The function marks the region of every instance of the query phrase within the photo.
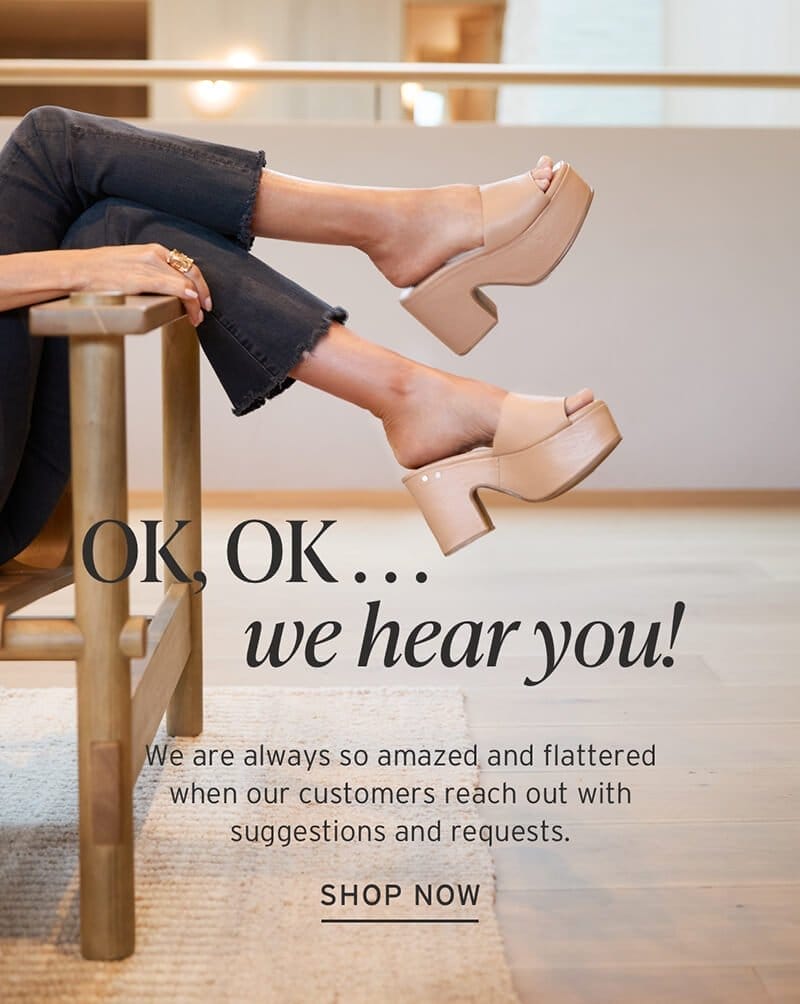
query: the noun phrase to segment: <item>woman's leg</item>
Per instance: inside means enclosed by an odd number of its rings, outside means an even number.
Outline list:
[[[236,414],[243,415],[287,388],[296,379],[364,408],[382,421],[390,444],[400,464],[412,468],[492,441],[505,391],[479,381],[461,378],[420,364],[359,337],[342,325],[347,315],[341,307],[333,307],[211,231],[124,200],[106,200],[82,216],[66,237],[65,246],[73,247],[154,242],[179,246],[197,261],[213,290],[214,308],[197,330],[201,344],[229,397]],[[585,395],[570,400],[570,408],[591,399]]]
[[[23,453],[29,430],[43,345],[42,339],[31,339],[28,335],[23,311],[14,311],[7,314],[0,325],[0,372],[4,375],[3,390],[0,396],[0,510],[2,510],[13,484]]]
[[[262,171],[265,155],[144,129],[108,118],[45,105],[30,112],[15,130],[0,158],[0,199],[15,207],[21,199],[33,209],[10,242],[6,233],[1,234],[5,251],[38,250],[57,246],[71,223],[96,201],[110,197],[130,200],[198,223],[250,247],[253,235],[289,240],[351,245],[364,251],[391,282],[399,286],[412,285],[454,255],[482,244],[481,200],[476,185],[451,185],[425,189],[381,188],[333,184],[292,177],[270,170]],[[533,173],[540,188],[546,191],[553,173],[552,159],[543,155]]]
[[[178,247],[197,262],[212,290],[213,306],[197,330],[201,346],[226,392],[236,415],[246,414],[292,385],[291,370],[328,330],[331,322],[344,322],[348,316],[344,308],[329,305],[216,232],[128,200],[106,199],[86,211],[68,231],[61,247],[79,248],[152,243]]]
[[[58,248],[70,226],[92,205],[108,197],[126,198],[205,226],[249,249],[252,242],[251,217],[265,159],[263,152],[252,152],[141,129],[110,118],[45,106],[27,113],[0,152],[0,251],[7,253]]]
[[[184,217],[198,219],[244,249],[252,244],[251,217],[264,162],[264,155],[147,132],[113,120],[45,106],[26,115],[0,152],[0,254],[59,249],[69,228],[87,209],[111,193],[128,194]],[[4,560],[26,545],[39,529],[39,504],[47,509],[52,492],[68,468],[68,448],[59,436],[66,428],[66,351],[28,336],[25,310],[0,312],[0,371],[7,376],[0,393],[0,560]],[[46,358],[47,364],[41,391],[36,388]]]
[[[264,161],[263,155],[144,131],[113,120],[47,107],[34,110],[23,119],[0,152],[0,254],[58,249],[71,225],[92,205],[109,193],[132,194],[181,216],[196,217],[245,248],[252,244],[251,215]],[[28,336],[25,310],[0,312],[0,370],[6,378],[0,391],[0,511],[5,512],[15,479],[23,474],[20,467],[31,430],[32,410],[40,411],[40,398],[33,404],[43,344]],[[23,501],[6,530],[16,536],[27,510]],[[59,350],[45,348],[47,357]]]
[[[198,260],[214,291],[214,307],[197,330],[200,342],[238,414],[242,416],[289,387],[295,378],[365,409],[382,421],[389,443],[401,465],[411,468],[492,442],[505,390],[478,381],[461,378],[420,364],[360,338],[341,324],[347,318],[343,308],[331,307],[213,231],[124,200],[104,200],[82,215],[65,236],[64,247],[91,247],[115,244],[155,242],[180,246]],[[0,517],[0,562],[14,556],[36,536],[60,497],[69,473],[67,366],[65,339],[45,339],[24,451]],[[589,391],[568,398],[567,409],[570,413],[592,399]],[[29,344],[40,347],[40,340],[25,335]]]
[[[236,414],[245,414],[293,383],[288,371],[327,329],[330,322],[347,318],[343,309],[330,307],[248,254],[243,248],[210,230],[123,200],[102,200],[80,215],[63,237],[62,248],[100,247],[104,245],[159,242],[180,247],[197,257],[214,289],[214,308],[197,331],[201,344],[230,398]],[[0,314],[0,368],[9,375],[0,394],[0,563],[14,557],[35,538],[59,500],[70,473],[67,339],[30,337],[24,309]]]
[[[254,212],[256,233],[295,239],[351,243],[374,255],[381,268],[379,245],[385,238],[401,249],[395,265],[407,266],[398,234],[403,215],[423,217],[427,226],[449,198],[451,216],[456,216],[452,189],[410,194],[401,190],[350,189],[262,173],[263,155],[142,130],[105,118],[43,107],[24,119],[0,153],[0,252],[157,241],[180,246],[195,256],[215,289],[215,310],[198,333],[205,350],[238,414],[245,414],[290,385],[294,377],[351,401],[379,416],[401,464],[412,466],[491,441],[502,391],[413,364],[394,353],[369,345],[336,324],[321,349],[313,351],[332,323],[346,320],[345,311],[329,306],[243,252],[252,242]],[[39,513],[28,501],[37,490],[44,509],[56,502],[68,472],[66,354],[64,344],[53,341],[53,349],[28,337],[22,310],[0,314],[0,343],[13,355],[16,380],[0,394],[0,510],[7,510],[5,547],[21,548],[39,531]],[[131,194],[147,204],[138,207],[139,221],[120,211],[123,200],[105,199],[110,194]],[[417,197],[428,201],[430,213],[412,212]],[[39,388],[40,353],[47,354],[47,373]],[[110,229],[105,216],[115,200],[115,223]],[[86,216],[71,235],[73,243],[63,241],[72,224]],[[152,207],[169,210],[156,221]]]
[[[257,235],[285,240],[354,246],[368,255],[379,270],[397,287],[413,285],[451,257],[482,244],[481,202],[477,186],[455,185],[426,189],[374,188],[331,184],[292,177],[265,169],[259,187],[252,227]]]
[[[481,381],[460,377],[416,362],[361,338],[341,324],[333,323],[327,336],[290,372],[293,378],[364,408],[381,420],[389,443],[399,463],[404,467],[413,468],[481,446],[491,445],[496,431],[501,405],[508,391]],[[569,415],[592,401],[592,392],[585,388],[567,399],[566,410]]]
[[[334,184],[292,177],[267,169],[260,180],[253,219],[253,229],[257,235],[279,239],[355,246],[367,254],[379,270],[396,286],[413,286],[450,258],[481,245],[483,240],[482,202],[477,185],[456,184],[424,189],[382,188]],[[553,175],[553,160],[544,154],[532,172],[539,188],[546,192]]]
[[[287,388],[296,379],[368,410],[383,423],[387,438],[400,464],[410,468],[492,442],[504,390],[479,381],[461,378],[420,364],[361,338],[344,326],[345,310],[327,304],[248,253],[203,228],[122,200],[107,200],[86,213],[67,235],[66,247],[155,242],[180,246],[197,261],[213,289],[214,308],[197,330],[201,344],[230,399],[236,415],[245,414]],[[570,411],[591,400],[591,395],[584,391],[568,400]]]
[[[70,464],[67,339],[47,338],[31,338],[23,328],[24,340],[32,345],[39,361],[36,373],[32,375],[32,403],[28,423],[16,426],[14,439],[4,437],[0,449],[0,466],[5,474],[0,499],[0,564],[20,553],[37,535],[58,503],[69,478]]]

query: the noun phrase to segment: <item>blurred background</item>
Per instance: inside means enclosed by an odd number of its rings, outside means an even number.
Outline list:
[[[450,87],[414,77],[388,82],[228,80],[224,77],[76,83],[0,76],[0,141],[29,108],[47,102],[140,121],[154,128],[265,150],[269,168],[352,184],[433,185],[455,181],[483,183],[527,170],[542,152],[571,161],[597,191],[592,211],[576,245],[548,281],[533,289],[490,289],[501,313],[499,326],[468,358],[456,359],[403,312],[392,289],[357,251],[257,241],[254,252],[330,302],[345,305],[358,332],[419,359],[530,393],[564,393],[588,384],[611,403],[626,443],[588,482],[590,489],[788,489],[800,484],[800,458],[793,438],[799,415],[793,379],[799,368],[796,266],[800,208],[795,181],[800,174],[800,5],[794,0],[700,0],[460,0],[454,3],[394,0],[0,0],[0,62],[11,59],[202,60],[240,69],[271,61],[487,63],[532,69],[690,71],[742,75],[742,86],[634,86],[460,83]],[[372,417],[301,387],[245,419],[235,419],[207,366],[205,372],[205,482],[208,489],[395,490],[399,472]],[[160,479],[158,404],[149,400],[158,346],[145,338],[130,345],[132,487],[156,489]],[[794,74],[794,86],[747,88],[744,76],[753,72]],[[229,451],[232,433],[244,449]]]
[[[721,71],[779,71],[797,68],[800,57],[800,9],[794,0],[762,0],[757,6],[736,0],[457,0],[51,0],[0,0],[0,58],[62,58],[214,60],[241,67],[264,60],[324,60],[459,63],[505,63],[514,65],[668,69],[687,67]],[[249,120],[414,121],[431,125],[467,121],[576,124],[800,125],[800,101],[796,91],[571,87],[454,87],[446,89],[409,80],[402,85],[251,85],[218,80],[133,86],[9,84],[0,87],[0,115],[20,115],[37,104],[56,103],[118,117],[220,117]]]

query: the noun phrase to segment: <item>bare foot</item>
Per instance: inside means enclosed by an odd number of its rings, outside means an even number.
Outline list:
[[[451,185],[428,189],[399,189],[381,195],[381,230],[367,239],[361,246],[376,266],[393,285],[403,287],[414,285],[454,256],[481,246],[483,239],[483,226],[481,200],[478,187],[469,185]],[[531,173],[542,191],[546,191],[553,176],[553,160],[544,154]]]
[[[494,439],[502,403],[508,391],[479,381],[458,377],[438,371],[415,367],[406,384],[399,385],[395,401],[381,417],[388,441],[399,463],[406,468],[412,469],[483,446],[490,446]],[[593,401],[593,393],[587,387],[566,399],[566,414],[571,414]]]

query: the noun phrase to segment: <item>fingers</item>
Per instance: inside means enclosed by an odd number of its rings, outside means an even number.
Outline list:
[[[186,274],[167,266],[170,271],[175,273],[181,286],[181,292],[174,294],[181,297],[185,303],[187,312],[195,325],[203,320],[203,314],[201,306],[207,298],[207,288],[203,281],[202,285],[205,292],[202,291],[195,276],[200,277],[200,271],[194,265]],[[199,321],[194,319],[199,316]]]
[[[196,327],[203,321],[204,315],[200,305],[198,291],[192,286],[188,286],[179,279],[176,286],[175,292],[171,294],[181,298],[191,323]]]
[[[206,311],[212,310],[212,302],[209,288],[201,270],[195,263],[187,274],[187,277],[191,278],[198,293],[200,302]]]
[[[196,327],[203,321],[204,315],[200,305],[198,292],[193,285],[188,285],[182,276],[176,274],[176,278],[166,277],[160,278],[161,288],[157,291],[163,294],[177,297],[182,300],[188,317],[192,324]]]
[[[159,266],[165,268],[170,273],[170,283],[174,285],[174,295],[179,296],[184,302],[185,308],[191,322],[196,326],[203,321],[203,307],[209,311],[212,306],[210,291],[200,268],[194,263],[186,273],[174,268],[168,262],[169,251],[160,245],[153,245],[159,260]]]
[[[188,277],[162,262],[158,272],[159,292],[165,295],[170,295],[178,297],[183,301],[186,312],[192,324],[196,327],[202,322],[204,317],[200,302],[200,295],[193,282]]]

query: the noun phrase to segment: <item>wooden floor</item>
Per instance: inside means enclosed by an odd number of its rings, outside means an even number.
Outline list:
[[[632,790],[631,805],[494,808],[484,812],[487,821],[537,823],[544,817],[563,825],[571,842],[497,848],[498,911],[521,1000],[570,1004],[799,1002],[800,986],[800,512],[789,509],[572,509],[520,507],[497,511],[498,532],[447,560],[441,558],[416,512],[209,510],[205,525],[207,588],[206,646],[209,682],[289,685],[408,684],[464,686],[472,733],[482,746],[577,745],[644,747],[656,743],[656,767],[601,770],[486,770],[484,783],[549,784],[597,779],[625,782]],[[381,615],[409,627],[430,617],[448,624],[465,619],[523,621],[496,669],[357,669],[354,664],[366,602],[381,599]],[[545,684],[526,688],[521,681],[544,672],[541,640],[531,633],[536,622],[634,621],[637,631],[661,620],[668,630],[676,600],[687,605],[673,650],[673,668],[582,668],[569,654]],[[242,584],[232,579],[225,562],[225,539],[239,519],[339,518],[318,549],[340,582]],[[244,627],[257,620],[341,620],[345,627],[337,660],[325,670],[247,668]],[[72,671],[63,666],[0,665],[0,685],[69,684]],[[131,586],[143,613],[158,598],[158,585]],[[67,595],[40,602],[40,610],[66,612]],[[258,552],[254,542],[248,548],[248,566],[255,575]],[[364,584],[353,581],[356,570],[368,574]],[[397,582],[385,583],[384,572],[395,571]],[[416,572],[427,571],[427,583],[416,583]]]

